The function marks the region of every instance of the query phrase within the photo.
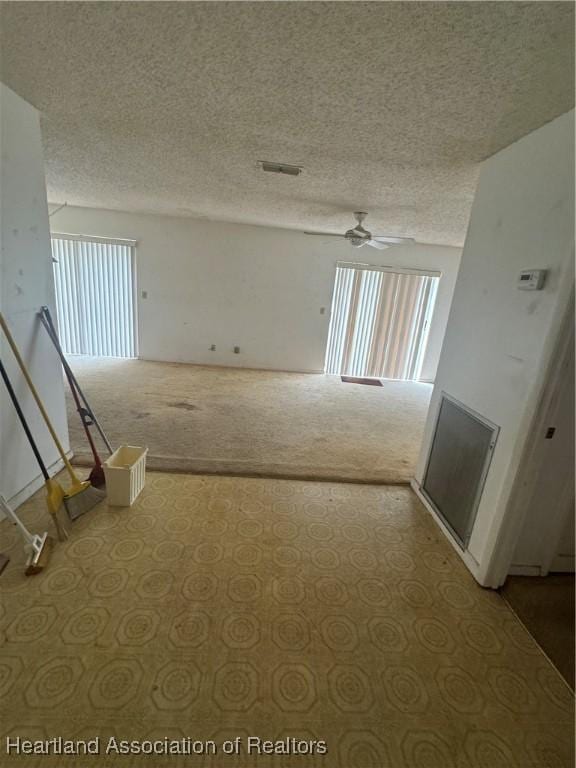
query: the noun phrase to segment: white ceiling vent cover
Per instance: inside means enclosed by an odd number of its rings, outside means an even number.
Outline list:
[[[263,171],[273,173],[295,176],[300,175],[303,169],[302,166],[292,165],[283,163],[268,161],[259,161],[259,165]]]

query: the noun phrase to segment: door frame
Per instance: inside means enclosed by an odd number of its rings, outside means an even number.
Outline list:
[[[516,547],[525,522],[525,513],[538,481],[538,475],[547,447],[545,436],[546,429],[554,419],[558,396],[563,382],[566,370],[574,353],[575,334],[574,323],[575,302],[574,287],[572,286],[562,317],[543,383],[540,399],[525,441],[525,446],[506,509],[505,519],[490,563],[486,571],[485,581],[495,588],[502,586],[510,572]],[[534,570],[534,575],[541,575],[549,569],[566,520],[565,510],[574,492],[573,473],[568,472],[559,495],[559,511],[548,519],[546,530],[541,532],[546,541],[542,566]]]

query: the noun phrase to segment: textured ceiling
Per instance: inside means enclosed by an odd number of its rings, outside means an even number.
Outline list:
[[[480,160],[573,107],[574,6],[564,2],[309,2],[127,2],[3,2],[0,8],[2,80],[42,111],[49,200],[77,205],[163,213],[339,232],[351,226],[351,210],[367,209],[372,232],[415,236],[419,241],[452,244],[463,243]],[[265,174],[255,166],[261,158],[305,166],[300,178]]]

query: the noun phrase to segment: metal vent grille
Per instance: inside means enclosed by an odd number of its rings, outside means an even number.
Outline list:
[[[263,171],[272,173],[296,176],[300,175],[303,169],[299,166],[282,163],[267,161],[259,161],[259,165]]]
[[[425,475],[421,488],[422,492],[462,546],[466,546],[471,534],[482,492],[497,438],[499,428],[443,392]]]

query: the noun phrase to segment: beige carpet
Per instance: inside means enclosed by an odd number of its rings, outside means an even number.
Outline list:
[[[108,738],[213,740],[220,752],[206,757],[12,758],[2,755],[1,766],[197,767],[334,768],[570,768],[573,764],[573,699],[566,684],[498,594],[478,587],[409,488],[154,474],[132,509],[108,509],[105,503],[72,526],[70,541],[56,548],[48,571],[26,579],[16,531],[0,522],[0,538],[13,560],[0,578],[2,597],[0,612],[0,750],[5,748],[5,736],[84,738]],[[327,756],[247,756],[247,737],[277,740],[287,737],[327,742]],[[36,530],[47,522],[41,493],[24,507],[24,517]],[[242,737],[241,757],[223,756],[222,742]]]
[[[162,470],[381,483],[407,483],[412,476],[418,455],[432,386],[409,382],[384,382],[383,388],[344,383],[337,376],[268,372],[129,360],[77,358],[70,361],[97,415],[114,445],[125,443],[149,446],[149,467]],[[68,400],[71,442],[78,461],[87,460],[85,439],[70,396]]]

